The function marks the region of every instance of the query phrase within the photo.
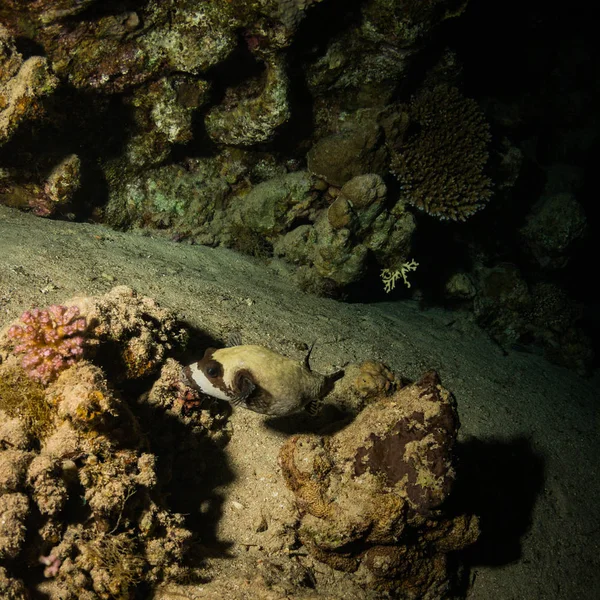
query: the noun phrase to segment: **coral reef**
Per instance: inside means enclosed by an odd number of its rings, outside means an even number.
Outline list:
[[[398,178],[402,187],[402,196],[411,204],[437,218],[463,221],[477,211],[482,209],[491,196],[491,182],[484,171],[488,158],[487,146],[490,139],[489,127],[476,103],[462,95],[455,87],[437,86],[432,89],[424,90],[414,97],[409,106],[409,116],[419,127],[418,131],[410,136],[393,155],[391,161],[391,170]]]
[[[135,420],[127,405],[110,390],[101,369],[83,361],[63,372],[42,398],[52,409],[52,428],[39,440],[26,435],[23,419],[11,418],[11,429],[21,429],[19,436],[12,432],[11,438],[22,437],[19,447],[7,446],[10,437],[3,432],[1,443],[2,500],[5,530],[0,555],[2,560],[21,558],[33,569],[38,557],[45,568],[46,579],[37,588],[52,598],[127,598],[140,577],[158,580],[176,572],[191,534],[184,528],[182,516],[170,512],[157,504],[152,491],[157,485],[154,456],[142,450],[145,444]],[[25,520],[33,529],[29,538],[24,538]],[[4,378],[8,363],[0,365],[0,379]],[[162,540],[163,531],[169,541],[165,544]],[[28,577],[26,583],[30,586],[34,580]],[[9,571],[11,562],[2,564]],[[17,568],[12,578],[19,578]]]
[[[349,26],[343,29],[329,41],[324,53],[307,67],[307,82],[315,104],[316,121],[321,134],[339,117],[360,108],[386,105],[390,102],[399,82],[404,79],[414,59],[424,48],[424,38],[433,33],[438,25],[445,20],[459,14],[466,5],[465,0],[435,0],[423,2],[416,0],[369,0],[361,3]]]
[[[358,372],[354,378],[353,385],[360,396],[364,399],[371,399],[383,396],[390,395],[402,386],[402,382],[398,380],[393,372],[386,365],[372,361],[365,361],[358,366]],[[350,374],[349,369],[345,373]]]
[[[289,85],[284,58],[277,56],[265,60],[264,83],[255,96],[247,90],[253,86],[248,82],[238,90],[232,90],[227,94],[223,103],[210,110],[206,116],[205,121],[207,132],[213,141],[222,144],[241,146],[250,146],[272,140],[278,128],[289,120],[291,112],[289,107],[288,92]]]
[[[573,195],[568,193],[559,193],[551,196],[544,196],[535,204],[527,218],[526,224],[521,228],[520,233],[531,255],[543,270],[561,269],[566,267],[573,252],[573,247],[585,236],[588,226],[586,216],[582,207]]]
[[[365,273],[369,255],[374,255],[380,264],[401,265],[406,261],[406,254],[409,250],[415,225],[413,216],[396,205],[392,212],[386,208],[387,189],[382,178],[375,174],[366,174],[350,179],[336,194],[335,198],[328,208],[317,213],[314,225],[300,225],[277,239],[273,245],[275,255],[284,257],[290,262],[299,266],[299,278],[304,281],[304,286],[315,289],[320,282],[328,281],[340,288],[359,280]]]
[[[345,414],[356,416],[369,404],[385,397],[391,396],[407,383],[403,378],[396,376],[388,366],[374,360],[367,360],[360,363],[351,363],[344,368],[345,376],[335,384],[334,405]]]
[[[452,302],[456,302],[472,300],[476,294],[476,288],[473,279],[467,274],[463,272],[457,272],[452,275],[446,283],[445,286],[444,292],[446,299]]]
[[[82,334],[86,328],[86,319],[79,316],[79,309],[75,306],[68,307],[56,305],[52,305],[47,309],[35,309],[24,312],[20,319],[25,326],[13,325],[7,332],[8,338],[17,342],[12,351],[16,354],[23,354],[20,364],[31,378],[45,384],[55,378],[58,373],[75,363],[83,354],[84,348],[84,338]]]
[[[28,600],[28,594],[24,585],[21,581],[14,579],[9,576],[7,571],[4,567],[0,567],[0,595],[7,600]]]
[[[256,156],[244,150],[230,148],[222,150],[217,156],[188,159],[184,165],[171,164],[147,170],[143,173],[121,181],[105,211],[107,220],[115,227],[151,227],[177,239],[189,239],[197,243],[213,245],[229,242],[227,230],[233,220],[233,216],[229,217],[229,205],[237,201],[241,204],[252,185],[261,183],[266,179],[280,176],[286,172],[285,168],[277,164],[271,157],[262,155]]]
[[[26,440],[42,439],[52,425],[53,417],[51,408],[45,400],[45,392],[44,385],[32,379],[20,366],[15,365],[11,367],[6,366],[3,371],[3,375],[0,381],[0,408],[10,420],[17,418],[21,421],[23,427],[19,430]],[[21,446],[23,440],[18,435],[16,439],[11,435],[6,438],[10,444]]]
[[[286,27],[293,30],[297,27],[305,16],[307,10],[311,5],[324,1],[322,0],[280,0],[276,3],[278,4],[277,16]]]
[[[185,573],[188,580],[193,571],[183,564],[193,538],[183,516],[166,502],[165,490],[174,470],[187,473],[177,449],[183,431],[189,430],[188,451],[191,443],[200,457],[227,438],[225,419],[217,410],[204,411],[194,393],[181,382],[181,365],[167,355],[184,346],[187,335],[172,313],[123,286],[102,297],[73,299],[64,306],[28,312],[26,329],[17,324],[4,329],[0,336],[0,507],[3,517],[0,533],[0,588],[3,597],[25,599],[34,591],[55,599],[130,598],[140,581],[147,585],[176,580]],[[52,371],[52,377],[38,377],[36,371],[19,364],[19,350],[36,356],[40,348],[73,338],[67,335],[81,331],[84,325],[89,354]],[[133,383],[148,374],[161,373],[149,392]],[[12,350],[15,336],[22,343]],[[192,483],[201,489],[200,477]],[[192,491],[187,479],[186,496]],[[149,431],[162,433],[147,437]]]
[[[24,210],[30,211],[37,216],[46,217],[73,214],[68,211],[72,207],[74,198],[81,185],[81,162],[79,156],[74,153],[60,159],[58,163],[53,165],[47,175],[34,172],[28,173],[26,177],[27,181],[23,181],[23,173],[19,174],[17,170],[7,168],[0,172],[0,201],[5,205]]]
[[[158,372],[166,357],[185,348],[188,337],[187,331],[174,313],[161,307],[151,298],[138,296],[136,292],[126,286],[117,286],[104,296],[96,298],[73,299],[87,317],[90,348],[94,348],[96,361],[100,362],[110,375],[118,379],[136,379]]]
[[[152,227],[175,239],[213,245],[226,245],[265,257],[274,253],[288,262],[290,272],[305,289],[335,294],[364,277],[373,256],[379,267],[396,270],[409,259],[415,225],[404,198],[392,198],[382,180],[389,170],[389,152],[406,126],[403,109],[391,103],[391,95],[414,55],[420,52],[425,33],[462,9],[462,3],[440,0],[421,7],[412,2],[392,3],[387,0],[371,0],[356,8],[356,16],[331,39],[320,58],[308,57],[306,74],[317,126],[299,149],[280,153],[265,144],[288,144],[277,135],[284,129],[294,132],[294,80],[297,76],[293,43],[310,14],[319,12],[331,19],[326,2],[262,0],[255,2],[209,0],[200,6],[186,0],[166,4],[152,1],[100,10],[98,2],[30,2],[23,11],[11,0],[0,13],[11,35],[30,39],[43,49],[63,88],[68,82],[76,120],[97,113],[99,128],[113,121],[120,148],[109,143],[97,157],[88,150],[105,131],[91,131],[35,172],[25,172],[16,164],[0,174],[2,202],[46,216],[60,216],[81,210],[75,203],[85,169],[99,169],[98,177],[107,184],[108,204],[93,215],[118,227]],[[209,142],[207,147],[176,163],[169,159],[185,145]],[[53,107],[52,129],[69,128],[72,124],[62,116],[62,96]],[[120,114],[109,97],[119,95]],[[76,107],[85,92],[89,106]],[[307,151],[307,172],[303,170],[303,154]]]
[[[71,154],[62,159],[60,163],[54,167],[44,183],[44,198],[34,206],[34,213],[40,216],[48,216],[53,214],[59,209],[64,209],[71,201],[75,193],[79,188],[81,184],[81,162],[79,157],[75,154]]]
[[[113,6],[99,12],[97,2],[75,3],[65,1],[58,4],[40,0],[19,11],[17,3],[9,1],[0,13],[11,35],[28,38],[43,49],[62,85],[68,82],[75,101],[85,91],[98,93],[89,97],[91,111],[100,114],[109,106],[105,96],[119,94],[128,114],[114,115],[123,147],[98,160],[110,199],[105,212],[95,214],[119,227],[148,226],[164,230],[177,239],[190,239],[197,243],[268,249],[275,237],[272,231],[264,236],[259,232],[269,224],[257,223],[243,230],[239,224],[246,194],[251,187],[287,173],[291,180],[300,166],[299,159],[262,153],[255,146],[271,141],[292,116],[288,52],[301,23],[320,2],[262,0],[257,3],[208,1],[199,8],[186,0],[171,3],[143,2],[120,12]],[[371,116],[346,118],[344,130],[314,146],[309,155],[309,169],[339,188],[355,175],[386,174],[388,157],[380,125]],[[64,214],[81,182],[80,172],[91,157],[76,153],[55,157],[45,173],[25,173],[17,167],[0,175],[0,181],[6,204],[30,209],[42,216]],[[365,245],[360,231],[347,242],[342,231],[328,257],[320,257],[322,274],[302,273],[299,278],[315,286],[344,286],[364,274]],[[397,51],[408,40],[390,29],[390,7],[384,2],[371,2],[364,12],[360,30],[361,43],[374,35],[389,44],[386,52]],[[175,145],[191,143],[198,133],[198,116],[203,120],[207,135],[219,146],[214,153],[179,164],[164,164]],[[211,90],[218,80],[210,70],[236,53],[254,62],[251,72],[239,78],[223,77],[224,88]],[[377,245],[395,246],[399,230],[389,218],[377,235]],[[326,208],[317,185],[305,194]],[[271,197],[262,189],[251,196],[258,207],[258,198],[268,203]],[[316,222],[315,205],[297,220]],[[443,11],[424,11],[430,27]],[[281,236],[289,231],[289,221],[277,223],[275,229]],[[232,151],[231,145],[250,147],[246,155]],[[327,231],[317,234],[323,247],[331,236]],[[78,149],[95,142],[92,132],[88,141],[76,144]],[[60,117],[63,106],[54,106],[53,120]],[[53,127],[70,127],[70,122],[57,120]],[[84,118],[90,111],[75,112],[76,118]],[[270,206],[260,207],[258,214],[267,214]],[[388,82],[395,81],[397,68],[391,77],[383,76]],[[404,247],[398,253],[398,262],[405,258]],[[331,280],[326,273],[343,273]],[[416,25],[419,17],[412,15],[409,20]],[[271,182],[274,190],[282,180]]]
[[[193,137],[193,115],[207,100],[211,85],[207,81],[182,74],[178,74],[153,81],[135,90],[125,101],[132,110],[131,134],[128,141],[121,161],[113,161],[106,171],[122,170],[125,165],[136,170],[161,164],[167,158],[172,146],[189,142]]]
[[[198,109],[214,98],[208,95],[213,82],[202,77],[212,68],[222,63],[243,43],[263,66],[264,76],[259,83],[250,76],[239,86],[233,86],[222,102],[211,107],[205,120],[209,134],[219,143],[249,145],[268,140],[289,119],[287,62],[285,52],[308,9],[317,2],[278,2],[263,0],[256,2],[211,0],[200,4],[184,0],[167,3],[144,1],[131,6],[112,5],[100,8],[98,1],[56,3],[43,0],[25,5],[11,0],[1,4],[0,17],[4,25],[3,43],[6,65],[0,72],[10,77],[19,65],[12,38],[24,39],[42,50],[46,58],[32,57],[23,64],[23,76],[34,68],[53,68],[44,88],[41,75],[35,86],[27,84],[28,97],[35,99],[47,88],[60,86],[60,99],[53,105],[51,135],[57,131],[72,151],[81,148],[93,171],[99,163],[111,196],[118,196],[124,181],[136,177],[144,170],[164,162],[175,145],[189,143],[197,133]],[[0,190],[6,197],[3,202],[22,208],[32,206],[41,217],[51,215],[54,197],[44,198],[45,183],[24,170],[21,165],[8,176],[0,172]],[[7,107],[0,101],[0,123],[10,125],[10,135],[18,122],[37,115],[40,102],[18,101],[20,114],[15,117],[12,98]],[[42,155],[50,153],[46,130],[28,152]],[[109,141],[98,164],[95,159],[98,139]],[[116,153],[112,140],[121,140],[123,145]],[[71,141],[79,136],[78,124],[87,140]],[[94,132],[93,117],[103,113]],[[117,95],[120,100],[113,102],[107,97]],[[0,124],[0,143],[4,132]]]
[[[0,146],[6,143],[15,133],[21,123],[39,121],[44,114],[44,99],[52,95],[59,83],[59,79],[52,73],[46,57],[32,56],[24,60],[16,48],[15,41],[4,26],[0,24]],[[25,176],[14,169],[4,168],[0,169],[0,202],[9,206],[31,210],[37,215],[46,217],[66,208],[80,185],[80,160],[77,155],[71,154],[63,158],[47,175],[43,182],[33,180],[29,173]]]
[[[245,152],[235,150],[218,160],[198,159],[186,167],[166,166],[131,181],[122,189],[128,200],[125,212],[117,203],[109,205],[114,224],[133,223],[140,225],[152,225],[182,239],[213,245],[219,243],[259,256],[269,256],[272,252],[298,268],[298,278],[313,288],[328,282],[337,289],[356,281],[363,276],[370,252],[382,265],[398,268],[407,260],[415,227],[413,215],[398,202],[391,211],[387,207],[387,188],[381,176],[369,173],[352,178],[340,189],[327,185],[309,172],[301,170],[286,172],[272,162],[252,160]],[[246,182],[249,178],[256,183],[248,190]]]
[[[462,94],[463,65],[458,52],[435,42],[435,34],[444,21],[462,15],[468,3],[463,0],[368,0],[352,3],[342,12],[332,0],[225,0],[109,3],[69,0],[3,1],[0,12],[0,202],[45,217],[101,221],[122,229],[149,228],[170,239],[214,246],[224,245],[264,259],[280,258],[277,264],[306,291],[340,297],[362,293],[358,284],[384,271],[386,291],[396,281],[386,275],[403,274],[403,265],[422,264],[417,289],[397,292],[439,297],[435,276],[416,248],[438,247],[439,236],[430,220],[416,218],[413,206],[439,219],[462,222],[487,205],[493,188],[496,199],[487,226],[506,220],[505,240],[521,239],[527,253],[507,257],[500,248],[475,248],[477,235],[466,226],[449,242],[448,261],[455,250],[461,265],[444,266],[440,256],[427,252],[449,280],[458,268],[466,273],[446,290],[452,302],[475,305],[478,264],[493,265],[500,260],[529,261],[527,267],[547,278],[567,265],[585,242],[588,225],[580,196],[583,175],[571,165],[534,161],[549,181],[542,195],[517,206],[533,205],[524,223],[516,215],[511,196],[529,151],[519,149],[507,137],[520,127],[514,114],[482,96],[473,101]],[[471,238],[469,262],[459,248],[463,234]],[[495,126],[493,146],[487,119]]]
[[[344,124],[342,130],[322,138],[316,142],[307,154],[307,164],[310,171],[334,186],[341,187],[355,176],[371,173],[384,174],[387,166],[387,151],[384,144],[383,132],[380,126],[371,120],[365,118],[350,121]]]
[[[310,217],[318,200],[318,195],[314,188],[314,179],[306,171],[298,171],[270,179],[253,187],[248,194],[236,199],[232,204],[230,218],[234,224],[242,225],[260,236],[271,244],[284,232],[289,230],[294,223]]]
[[[583,375],[589,374],[593,359],[592,344],[580,323],[582,316],[582,307],[570,298],[562,288],[549,282],[529,283],[517,267],[512,264],[502,264],[494,267],[482,268],[477,271],[476,290],[473,299],[473,309],[478,322],[504,347],[542,354],[552,362],[569,368]]]
[[[39,56],[33,56],[25,60],[16,48],[14,39],[6,28],[0,24],[0,146],[4,143],[13,135],[19,124],[32,118],[39,117],[42,111],[41,100],[53,92],[58,83],[58,79],[51,72],[46,58]]]
[[[447,515],[440,506],[449,496],[454,478],[453,450],[458,428],[458,420],[453,396],[440,385],[438,375],[433,371],[424,375],[419,382],[408,385],[389,395],[383,395],[369,403],[349,426],[329,437],[310,435],[293,436],[281,449],[280,462],[287,485],[295,494],[300,522],[298,532],[301,542],[314,557],[335,569],[348,572],[366,588],[389,592],[407,598],[449,598],[452,584],[448,569],[447,553],[467,546],[477,539],[479,532],[477,517],[470,515]]]

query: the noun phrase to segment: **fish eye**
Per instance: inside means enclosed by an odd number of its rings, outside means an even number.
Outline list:
[[[219,363],[216,361],[212,361],[207,364],[207,365],[205,369],[205,372],[208,377],[213,378],[220,376],[221,372]]]

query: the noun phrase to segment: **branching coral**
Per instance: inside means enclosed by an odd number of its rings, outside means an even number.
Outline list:
[[[47,384],[51,381],[63,370],[77,361],[83,355],[84,337],[80,334],[86,330],[86,319],[79,316],[79,309],[74,306],[69,307],[57,305],[53,305],[46,309],[35,309],[24,312],[20,319],[26,326],[14,325],[8,330],[8,337],[13,340],[18,341],[13,350],[14,354],[23,354],[21,365],[31,378],[43,384]]]
[[[392,153],[391,170],[397,177],[402,186],[404,199],[411,204],[438,218],[463,221],[484,206],[491,196],[491,180],[483,173],[488,157],[487,145],[490,140],[489,127],[475,101],[464,97],[456,88],[438,86],[430,90],[423,91],[412,100],[409,106],[410,119],[420,127],[398,151]]]
[[[387,293],[394,289],[397,281],[401,278],[406,286],[410,289],[411,285],[407,277],[409,271],[415,271],[419,264],[413,259],[409,262],[404,262],[400,267],[400,269],[392,270],[387,268],[382,270],[380,275],[386,292]]]

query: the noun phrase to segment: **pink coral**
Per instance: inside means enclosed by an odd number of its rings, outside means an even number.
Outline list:
[[[79,317],[79,309],[75,306],[53,305],[46,309],[37,308],[24,312],[20,319],[26,326],[14,325],[8,330],[8,337],[19,342],[12,350],[17,354],[23,354],[21,365],[31,378],[45,384],[49,383],[58,373],[74,363],[83,353],[84,337],[78,334],[84,331],[87,325],[85,317]]]
[[[57,576],[59,572],[60,567],[62,560],[51,554],[47,556],[39,556],[39,562],[47,567],[44,570],[44,576],[47,578],[51,578]]]

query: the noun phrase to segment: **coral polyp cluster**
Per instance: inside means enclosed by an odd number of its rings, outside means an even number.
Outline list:
[[[75,306],[53,305],[46,309],[37,308],[24,312],[20,319],[25,326],[13,325],[8,331],[8,338],[18,341],[13,350],[14,354],[23,354],[21,361],[21,366],[31,378],[43,384],[47,384],[54,379],[63,370],[72,365],[83,355],[84,341],[83,333],[87,327],[85,317],[80,316],[79,309]]]

